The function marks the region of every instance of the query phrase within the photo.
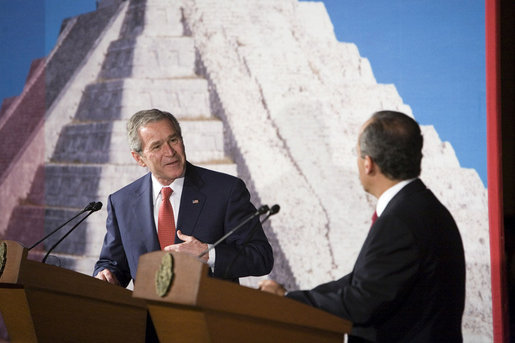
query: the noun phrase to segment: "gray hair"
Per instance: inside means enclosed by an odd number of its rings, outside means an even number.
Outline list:
[[[130,149],[135,152],[140,153],[142,152],[142,143],[140,139],[138,131],[142,127],[149,123],[159,121],[164,119],[169,120],[179,137],[182,138],[182,134],[180,126],[178,121],[171,113],[163,111],[156,109],[151,109],[149,110],[143,110],[136,113],[130,118],[127,124],[127,132],[129,144]]]
[[[384,175],[390,179],[397,180],[404,180],[419,177],[421,170],[421,166],[423,139],[418,123],[412,118],[400,112],[390,111],[381,111],[373,114],[373,115],[364,129],[359,138],[359,145],[361,152],[361,157],[370,156],[374,162],[378,165]]]

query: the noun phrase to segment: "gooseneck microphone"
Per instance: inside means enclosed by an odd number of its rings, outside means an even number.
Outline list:
[[[236,231],[239,229],[248,222],[256,217],[265,213],[269,211],[269,207],[267,205],[263,205],[256,210],[256,211],[227,233],[218,240],[211,246],[202,252],[202,253],[197,257],[200,258],[213,249]]]
[[[245,245],[247,245],[253,237],[255,233],[259,226],[258,227],[257,222],[252,228],[237,253],[226,268],[225,272],[224,273],[224,278],[227,278],[231,270],[233,265],[244,249]],[[269,209],[268,213],[265,218],[261,221],[262,225],[270,216],[274,215],[279,212],[280,208],[279,204],[275,204]]]
[[[91,210],[97,203],[95,202],[90,202],[85,208],[80,211],[67,221],[62,224],[51,232],[45,236],[28,248],[29,251],[36,246],[58,231],[67,224],[82,214],[86,212]]]
[[[267,215],[261,222],[262,225],[269,217],[278,213],[280,209],[280,206],[278,204],[274,204],[270,209]]]
[[[91,202],[86,208],[90,207],[89,208],[89,213],[85,216],[78,222],[51,247],[47,252],[41,262],[45,264],[46,260],[51,252],[73,231],[88,217],[94,212],[99,211],[102,207],[102,203],[100,202]]]

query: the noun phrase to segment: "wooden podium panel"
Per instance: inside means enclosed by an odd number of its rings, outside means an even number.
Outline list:
[[[145,302],[132,297],[131,291],[77,272],[27,259],[27,250],[14,241],[4,241],[7,248],[4,264],[4,269],[0,277],[0,309],[10,337],[11,342],[145,342],[145,337],[147,311]]]
[[[174,276],[168,293],[162,297],[157,294],[155,285],[156,273],[160,268],[162,257],[170,253],[159,251],[141,255],[133,297],[146,299],[151,317],[161,342],[337,342],[341,343],[345,333],[350,332],[352,323],[326,312],[287,298],[274,295],[226,281],[215,279],[208,276],[208,266],[193,256],[172,252]]]

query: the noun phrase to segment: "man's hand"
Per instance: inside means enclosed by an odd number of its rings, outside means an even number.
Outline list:
[[[166,251],[184,252],[193,255],[198,256],[204,251],[208,248],[208,245],[199,241],[195,237],[182,234],[183,233],[178,229],[177,234],[180,239],[184,241],[183,243],[175,244],[167,246],[163,249]],[[205,254],[201,259],[207,263],[209,255]]]
[[[106,281],[112,284],[116,285],[120,285],[120,284],[116,277],[112,274],[110,270],[106,269],[103,269],[103,270],[96,274],[95,277],[96,278],[101,280]]]
[[[286,289],[280,284],[273,280],[264,280],[259,283],[259,290],[260,290],[274,294],[281,296],[284,296],[286,292]]]

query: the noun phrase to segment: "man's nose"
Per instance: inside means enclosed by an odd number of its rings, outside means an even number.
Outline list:
[[[173,156],[176,153],[171,143],[169,142],[168,142],[164,144],[164,153],[168,154]]]

